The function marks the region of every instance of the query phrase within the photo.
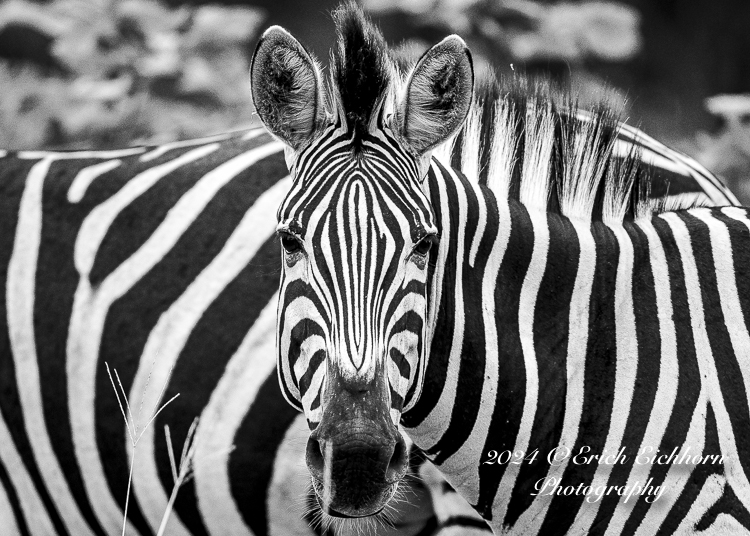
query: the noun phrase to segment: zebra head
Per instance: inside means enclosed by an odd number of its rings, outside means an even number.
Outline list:
[[[278,212],[283,269],[280,286],[277,331],[278,368],[281,387],[289,403],[305,412],[311,431],[306,456],[318,502],[326,513],[340,517],[362,517],[380,512],[393,495],[408,466],[407,448],[398,426],[401,414],[417,401],[423,379],[431,247],[439,240],[436,218],[422,185],[429,166],[431,150],[452,136],[462,124],[471,104],[474,74],[470,54],[463,40],[453,35],[430,49],[404,78],[389,57],[383,38],[355,5],[349,4],[335,13],[339,39],[332,61],[330,81],[324,86],[319,66],[307,51],[287,31],[275,26],[264,32],[254,55],[251,71],[254,104],[267,129],[285,143],[286,158],[295,182]]]

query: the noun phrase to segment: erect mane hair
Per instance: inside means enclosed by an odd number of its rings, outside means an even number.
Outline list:
[[[649,218],[652,214],[701,206],[707,199],[693,194],[651,199],[650,194],[652,173],[635,146],[618,142],[619,113],[611,103],[605,100],[584,111],[571,91],[552,87],[548,82],[515,75],[511,77],[486,76],[478,80],[471,112],[458,134],[433,151],[436,157],[447,160],[471,180],[486,184],[497,194],[519,200],[526,206],[585,220],[615,223],[630,219]],[[337,43],[332,55],[327,106],[352,136],[354,152],[360,151],[366,134],[384,111],[388,112],[407,71],[405,63],[397,65],[381,33],[356,3],[347,0],[333,13],[337,34]]]
[[[337,35],[337,45],[332,55],[330,92],[333,101],[331,105],[338,114],[339,118],[353,136],[355,149],[361,147],[361,140],[374,119],[375,120],[391,90],[397,74],[387,46],[381,33],[365,15],[360,7],[350,0],[342,4],[333,14]]]
[[[705,200],[694,195],[652,199],[650,193],[652,174],[637,148],[618,143],[619,113],[610,103],[603,101],[584,111],[570,91],[553,88],[548,82],[517,76],[505,78],[486,77],[478,82],[473,107],[464,125],[455,138],[436,150],[437,157],[450,159],[451,165],[472,180],[485,184],[497,194],[518,200],[526,206],[584,220],[617,223],[627,220],[649,218],[652,214],[701,206]]]

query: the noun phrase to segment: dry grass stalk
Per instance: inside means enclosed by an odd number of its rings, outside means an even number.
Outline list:
[[[116,369],[111,370],[105,361],[105,366],[111,383],[116,395],[121,412],[126,425],[132,448],[126,497],[123,519],[122,536],[125,536],[126,530],[131,486],[137,446],[144,433],[163,409],[179,396],[179,392],[159,407],[158,403],[162,399],[172,372],[171,367],[156,403],[146,424],[140,429],[139,422],[142,410],[142,403],[139,408],[137,418],[134,417],[125,392]],[[143,391],[149,387],[150,373]],[[170,498],[170,508],[174,499]],[[162,520],[162,526],[166,525],[166,521]],[[172,495],[177,495],[175,490]],[[164,513],[167,518],[169,513]],[[160,529],[159,535],[163,534]]]
[[[193,421],[189,429],[185,440],[180,458],[179,466],[176,465],[174,453],[169,426],[165,425],[165,433],[170,463],[174,484],[171,494],[158,531],[157,536],[163,536],[179,489],[184,483],[188,482],[193,475],[193,468],[192,463],[195,451],[195,433],[200,418],[196,417]]]

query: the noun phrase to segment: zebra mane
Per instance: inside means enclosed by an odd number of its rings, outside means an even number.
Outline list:
[[[400,82],[398,73],[382,34],[365,15],[360,7],[351,0],[339,6],[333,14],[337,35],[337,44],[331,59],[330,106],[353,135],[355,149],[363,137],[378,119],[389,97],[393,95],[394,84]]]
[[[526,206],[588,221],[619,223],[625,220],[647,218],[662,212],[692,208],[702,203],[693,197],[672,196],[667,200],[650,198],[651,173],[637,149],[631,147],[623,154],[617,141],[619,114],[608,102],[601,102],[587,112],[580,108],[577,100],[571,93],[552,88],[548,82],[535,81],[519,75],[506,79],[489,78],[478,83],[474,105],[461,131],[436,151],[435,156],[448,162],[471,180],[485,184],[498,195],[518,200]]]
[[[648,218],[654,214],[700,206],[701,201],[693,196],[650,199],[651,172],[633,145],[623,152],[617,141],[620,114],[605,100],[584,112],[571,92],[554,88],[547,82],[516,76],[499,79],[492,76],[478,81],[473,106],[462,129],[454,137],[435,149],[432,155],[458,169],[469,179],[485,184],[497,194],[518,200],[526,206],[589,221],[621,222],[627,219]],[[397,62],[379,30],[356,3],[350,0],[340,5],[333,14],[337,33],[337,44],[332,54],[327,107],[353,136],[353,149],[358,151],[365,133],[374,130],[380,118],[391,111],[408,70],[406,61]]]

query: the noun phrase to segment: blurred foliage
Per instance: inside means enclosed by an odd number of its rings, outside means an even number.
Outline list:
[[[6,148],[51,147],[109,147],[141,142],[157,142],[194,137],[250,124],[252,112],[247,74],[250,45],[265,17],[260,11],[252,8],[208,6],[172,9],[154,0],[56,0],[43,6],[23,0],[11,0],[0,5],[0,28],[14,25],[29,28],[52,38],[50,52],[54,60],[54,67],[44,70],[16,64],[0,64],[0,82],[5,90],[0,103],[0,145]]]
[[[546,4],[527,0],[363,0],[365,7],[376,13],[400,11],[423,24],[437,24],[466,38],[484,40],[491,50],[502,51],[520,61],[536,59],[557,59],[577,63],[589,57],[596,57],[609,61],[620,61],[632,58],[641,48],[639,13],[633,8],[621,3],[600,1]]]
[[[23,28],[49,40],[49,60],[44,68],[32,68],[28,63],[0,64],[0,79],[6,90],[0,102],[0,146],[7,148],[46,147],[70,148],[89,147],[102,148],[147,142],[158,142],[195,137],[252,124],[252,110],[247,72],[250,46],[265,18],[257,8],[208,6],[171,8],[155,0],[53,0],[45,5],[25,0],[10,0],[0,4],[0,32],[11,27]],[[407,18],[413,28],[432,27],[444,33],[458,33],[470,43],[478,68],[517,65],[524,70],[536,62],[561,64],[586,103],[613,93],[587,65],[588,61],[620,62],[632,58],[641,48],[639,12],[623,4],[605,1],[544,3],[528,0],[362,0],[364,7],[377,17],[388,13]],[[402,53],[412,57],[427,48],[429,43],[410,39],[401,48]]]
[[[533,73],[538,70],[557,77],[557,82],[572,83],[584,102],[598,101],[605,95],[624,109],[625,101],[588,67],[589,62],[620,62],[632,59],[641,51],[640,18],[637,10],[622,3],[603,1],[544,3],[528,0],[365,0],[364,4],[370,11],[381,14],[398,13],[408,18],[417,26],[427,26],[461,35],[470,45],[477,65],[503,71],[510,69]],[[427,44],[413,43],[409,47],[419,49]],[[550,66],[556,66],[559,72],[551,72]]]
[[[737,95],[718,95],[706,99],[705,106],[716,120],[715,132],[711,133],[703,132],[698,134],[697,140],[699,148],[696,156],[705,166],[721,176],[743,205],[750,206],[750,183],[747,179],[750,175],[750,95],[741,94]]]

